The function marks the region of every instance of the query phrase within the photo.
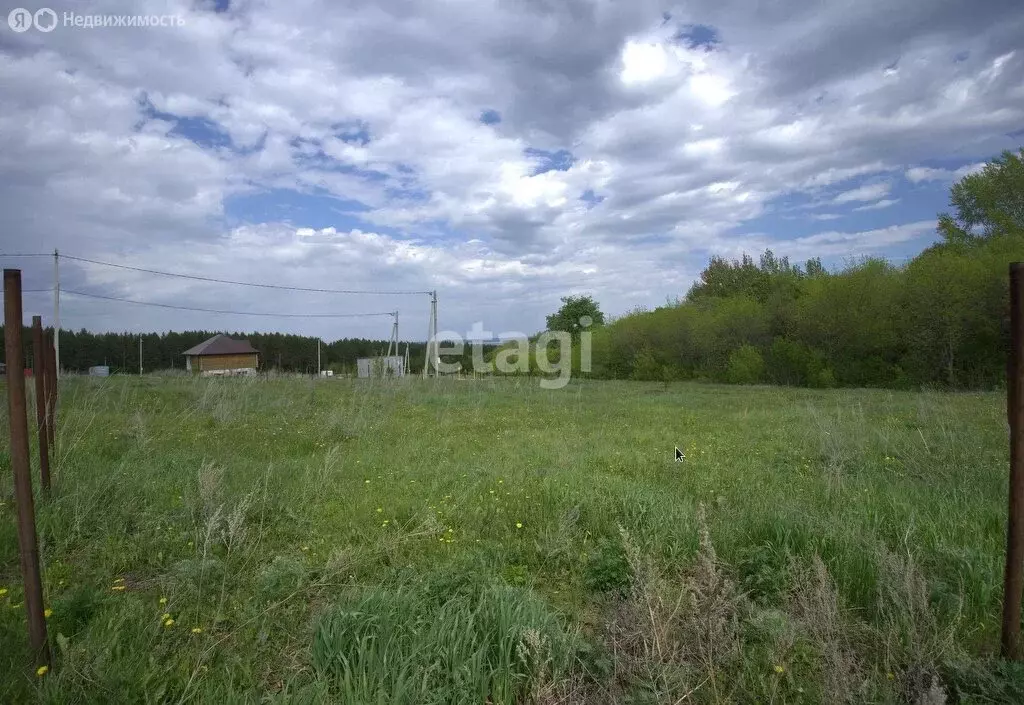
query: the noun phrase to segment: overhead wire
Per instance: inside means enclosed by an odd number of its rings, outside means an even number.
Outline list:
[[[60,293],[90,298],[114,301],[131,304],[179,310],[220,314],[291,318],[352,318],[382,316],[394,316],[395,312],[341,313],[337,314],[313,313],[285,313],[263,312],[240,311],[204,308],[144,301],[104,295],[95,294],[62,288]]]
[[[215,283],[260,288],[322,293],[358,295],[362,294],[371,295],[430,295],[431,291],[409,290],[353,290],[295,286],[241,281],[164,271],[122,264],[107,262],[72,255],[60,254],[61,258],[98,265],[164,276]]]
[[[0,257],[57,257],[92,264],[156,275],[230,285],[269,289],[319,293],[355,295],[431,295],[431,291],[407,290],[352,290],[294,286],[242,281],[173,272],[102,261],[73,255],[54,253],[0,253]],[[387,315],[394,316],[396,312],[379,312],[336,314],[255,312],[214,309],[143,301],[112,296],[96,294],[61,288],[61,293],[90,298],[122,302],[131,304],[179,310],[219,314],[290,318],[351,318],[370,317]],[[52,288],[47,289],[27,289],[23,293],[53,292]]]

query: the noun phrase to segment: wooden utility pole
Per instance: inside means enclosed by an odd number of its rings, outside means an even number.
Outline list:
[[[1010,264],[1010,343],[1007,386],[1007,413],[1010,439],[1010,471],[1006,560],[1004,582],[1004,597],[1002,621],[1002,656],[1008,660],[1021,661],[1024,656],[1021,640],[1021,611],[1024,586],[1024,263],[1018,262]]]
[[[45,346],[47,342],[43,332],[41,316],[34,316],[32,320],[33,340],[33,374],[35,386],[36,420],[40,462],[40,477],[42,489],[48,495],[50,491],[49,447],[49,432],[47,428],[48,415],[47,410],[48,403],[47,390],[49,379],[48,351]]]
[[[22,300],[21,271],[16,269],[4,269],[4,328],[9,430],[10,434],[10,458],[14,480],[20,565],[24,586],[24,601],[27,615],[30,645],[35,659],[39,665],[48,665],[49,659],[43,601],[29,456],[28,429],[25,394],[24,359],[22,344]]]

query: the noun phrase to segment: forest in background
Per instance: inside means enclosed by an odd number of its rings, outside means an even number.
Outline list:
[[[862,258],[830,272],[817,257],[798,264],[767,250],[757,260],[747,255],[736,261],[714,256],[682,300],[653,310],[638,310],[606,323],[595,301],[589,297],[567,297],[561,310],[548,317],[547,329],[569,331],[579,341],[579,313],[594,319],[591,377],[667,381],[693,379],[746,384],[763,383],[818,387],[851,386],[902,388],[934,386],[956,389],[985,389],[1004,385],[1008,339],[1008,263],[1024,260],[1024,151],[1006,152],[977,173],[966,176],[951,186],[950,213],[939,214],[939,241],[900,267],[880,258]],[[136,373],[139,367],[137,333],[91,333],[84,330],[60,332],[61,362],[64,369],[82,371],[93,365],[108,364],[113,372]],[[277,333],[228,333],[232,337],[248,339],[260,352],[261,368],[306,373],[316,371],[317,338]],[[183,369],[183,351],[216,334],[216,330],[143,334],[143,370]],[[385,340],[341,339],[321,346],[322,367],[340,373],[353,372],[357,358],[384,354]],[[425,342],[409,342],[412,370],[423,369]],[[473,370],[469,346],[461,355],[463,370]],[[486,358],[493,359],[496,347],[486,346]],[[578,347],[572,364],[579,369]],[[530,371],[538,371],[535,359],[530,361]],[[26,352],[32,338],[26,329]],[[445,355],[446,363],[460,356]]]
[[[1024,260],[1024,149],[1017,153],[1006,152],[978,173],[968,175],[951,187],[950,213],[941,214],[937,223],[941,240],[900,267],[875,257],[852,261],[838,271],[828,272],[817,258],[798,265],[767,250],[757,261],[748,256],[732,261],[715,256],[682,301],[651,311],[638,310],[594,331],[594,375],[645,380],[705,379],[736,383],[769,383],[802,386],[871,386],[901,388],[940,386],[956,389],[992,388],[1005,383],[1008,334],[1008,263]]]
[[[113,373],[136,374],[139,368],[139,334],[123,332],[94,333],[82,330],[61,330],[60,337],[61,368],[65,370],[83,372],[96,365],[108,365]],[[228,332],[229,337],[248,340],[260,352],[260,369],[275,369],[286,372],[313,373],[317,370],[317,338],[290,334]],[[142,363],[144,371],[176,369],[185,370],[184,351],[223,331],[186,331],[142,334]],[[356,338],[321,343],[320,352],[322,368],[340,373],[355,372],[356,358],[383,355],[387,350],[389,341]],[[409,342],[411,367],[415,370],[423,367],[425,342]],[[23,335],[27,360],[31,361],[31,330],[26,328]],[[404,355],[406,343],[402,341],[399,354]]]

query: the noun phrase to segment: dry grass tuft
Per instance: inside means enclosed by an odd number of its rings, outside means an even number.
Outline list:
[[[727,700],[734,686],[726,674],[735,668],[741,657],[741,615],[747,603],[720,566],[708,531],[704,507],[700,505],[697,517],[700,548],[696,560],[690,570],[672,580],[662,574],[647,557],[642,556],[626,531],[620,528],[624,548],[634,578],[629,594],[618,602],[609,629],[609,641],[615,657],[616,680],[621,683],[639,684],[659,702],[682,702],[700,689],[709,690],[713,701]]]
[[[900,554],[885,551],[880,554],[879,563],[881,576],[879,601],[886,658],[895,664],[889,670],[902,673],[900,683],[904,699],[916,705],[940,705],[946,701],[946,694],[940,678],[939,667],[960,653],[954,634],[959,619],[953,619],[945,628],[941,627],[930,604],[928,587],[925,577],[910,553]]]
[[[794,577],[794,586],[788,599],[788,611],[801,634],[811,641],[820,656],[820,687],[830,703],[854,703],[863,701],[864,673],[850,638],[850,624],[844,617],[840,599],[834,582],[820,556],[815,555],[809,567],[792,564],[790,570]]]

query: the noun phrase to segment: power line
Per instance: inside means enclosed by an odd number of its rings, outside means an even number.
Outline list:
[[[164,271],[102,261],[60,253],[59,258],[133,271],[164,276],[216,283],[269,289],[338,294],[363,295],[431,295],[432,291],[408,290],[348,290],[308,287],[302,287],[241,281]],[[55,253],[0,253],[1,257],[53,257]]]
[[[396,290],[345,290],[309,287],[301,287],[231,280],[150,269],[128,265],[105,262],[77,256],[62,254],[63,258],[82,262],[157,275],[224,284],[271,289],[322,293],[345,294],[390,295],[411,295],[432,294],[428,291]]]
[[[61,289],[61,293],[90,298],[114,301],[131,304],[179,310],[221,314],[292,318],[351,318],[385,316],[394,316],[395,312],[386,312],[334,314],[296,313],[275,313],[221,310],[142,301],[117,297],[94,294],[65,289]]]

